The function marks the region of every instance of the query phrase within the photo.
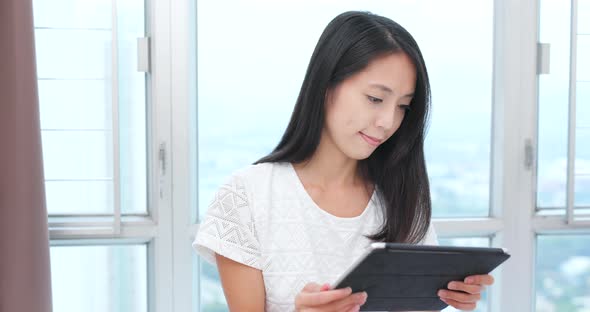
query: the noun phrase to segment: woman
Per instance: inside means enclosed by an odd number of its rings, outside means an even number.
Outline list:
[[[331,289],[330,285],[374,241],[437,245],[436,235],[431,223],[431,202],[423,146],[430,100],[429,80],[422,55],[412,36],[402,27],[390,19],[366,12],[344,12],[330,22],[321,36],[312,56],[289,124],[280,142],[271,154],[234,173],[217,192],[201,225],[193,246],[203,258],[217,265],[230,311],[357,311],[366,300],[366,293],[351,294],[351,289]],[[469,277],[474,281],[454,281],[437,294],[445,302],[459,309],[473,310],[485,285],[491,285],[494,279],[489,275]]]

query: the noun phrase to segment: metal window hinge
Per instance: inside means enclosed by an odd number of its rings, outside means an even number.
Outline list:
[[[150,37],[142,37],[137,39],[137,70],[140,72],[150,73]]]
[[[550,44],[544,43],[537,43],[537,75],[545,74],[549,74],[550,72]]]
[[[532,170],[533,168],[535,155],[534,154],[534,147],[531,139],[526,139],[525,141],[525,145],[524,164],[526,169],[528,170]]]
[[[158,156],[160,164],[161,174],[161,176],[164,176],[166,172],[166,143],[162,142],[159,146],[159,151]]]
[[[165,198],[164,197],[164,191],[166,183],[165,179],[166,171],[166,143],[162,141],[159,146],[158,156],[160,167],[159,186],[159,194],[161,199]]]

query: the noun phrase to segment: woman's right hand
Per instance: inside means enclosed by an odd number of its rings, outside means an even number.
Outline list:
[[[324,286],[314,283],[308,283],[295,298],[295,306],[297,312],[339,312],[344,311],[348,312],[359,311],[361,305],[362,305],[366,302],[367,296],[366,292],[353,293],[350,287],[339,289],[329,290],[329,286],[325,285]]]

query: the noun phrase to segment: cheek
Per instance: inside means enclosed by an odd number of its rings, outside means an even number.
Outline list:
[[[356,134],[356,132],[361,131],[363,127],[363,120],[368,118],[366,111],[362,111],[358,106],[353,103],[338,102],[327,108],[326,112],[327,116],[326,118],[328,126],[332,132],[336,132],[345,135]]]

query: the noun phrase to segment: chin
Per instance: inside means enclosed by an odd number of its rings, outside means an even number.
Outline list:
[[[357,151],[352,151],[346,154],[349,158],[357,160],[363,160],[369,158],[374,151],[375,150],[365,151],[355,150]]]

